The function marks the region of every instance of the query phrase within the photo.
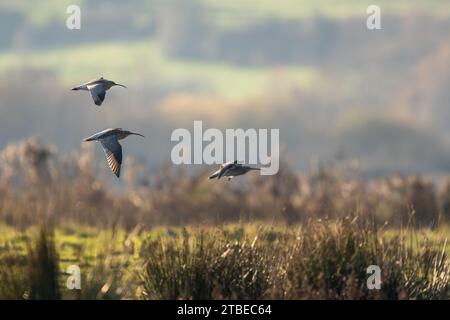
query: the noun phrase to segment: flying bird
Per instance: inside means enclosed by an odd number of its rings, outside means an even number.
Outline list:
[[[261,170],[260,168],[256,168],[248,166],[245,166],[241,164],[238,164],[237,161],[233,161],[235,162],[228,162],[224,164],[221,165],[219,169],[210,176],[209,175],[209,179],[213,179],[215,178],[219,179],[223,176],[228,177],[228,181],[229,181],[236,176],[242,175],[252,170]]]
[[[105,99],[106,91],[115,86],[120,86],[126,88],[128,88],[122,84],[118,84],[113,81],[108,80],[101,77],[101,78],[94,80],[88,82],[72,88],[72,90],[82,90],[90,92],[95,104],[99,107]]]
[[[123,139],[130,135],[138,135],[144,137],[143,135],[118,128],[109,128],[94,134],[87,138],[83,139],[83,141],[99,141],[101,144],[105,153],[108,165],[116,176],[119,177],[121,168],[122,160],[122,148],[119,142],[119,140]]]

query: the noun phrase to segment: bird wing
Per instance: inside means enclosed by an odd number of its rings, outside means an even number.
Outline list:
[[[122,147],[118,141],[116,136],[110,136],[100,140],[105,153],[108,164],[114,174],[118,177],[120,176],[120,172],[122,161]]]
[[[88,86],[88,87],[95,104],[99,106],[101,105],[105,98],[106,91],[105,90],[103,85],[101,84],[94,84],[96,85]]]
[[[218,178],[219,180],[222,176],[226,176],[228,172],[234,168],[235,164],[231,162],[229,163],[224,164],[224,165],[220,170],[220,174],[219,172]]]
[[[91,80],[84,84],[89,85],[94,85],[104,80],[104,78],[103,77],[99,77],[101,78],[93,79]]]
[[[88,141],[99,140],[103,139],[104,136],[108,137],[108,135],[107,134],[111,132],[120,129],[118,130],[122,130],[119,128],[108,128],[94,134],[82,140],[84,141]]]

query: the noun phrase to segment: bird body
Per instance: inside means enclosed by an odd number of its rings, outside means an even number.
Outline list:
[[[89,137],[84,139],[83,141],[98,141],[101,143],[106,156],[107,162],[114,174],[118,177],[120,176],[120,173],[122,161],[122,148],[119,141],[125,138],[130,135],[138,135],[144,137],[143,135],[129,131],[118,128],[109,128],[94,134]]]
[[[113,81],[108,80],[101,77],[102,78],[92,80],[90,81],[75,87],[71,90],[81,90],[90,92],[95,104],[99,106],[103,103],[107,90],[114,86],[120,86],[126,88],[128,88],[124,85],[118,84]]]
[[[256,168],[248,166],[245,166],[241,164],[238,164],[237,161],[233,161],[235,162],[228,162],[220,166],[220,169],[215,172],[210,176],[209,175],[209,179],[213,179],[215,178],[219,179],[224,176],[229,178],[227,179],[230,180],[234,177],[245,174],[249,171],[256,170],[260,170],[260,168]]]

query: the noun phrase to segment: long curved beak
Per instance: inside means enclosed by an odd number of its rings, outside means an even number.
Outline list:
[[[120,86],[124,88],[128,88],[124,85],[115,83],[116,86]]]
[[[261,170],[261,168],[249,167],[249,170]]]
[[[132,135],[137,135],[145,138],[145,136],[141,134],[132,132],[129,133]]]

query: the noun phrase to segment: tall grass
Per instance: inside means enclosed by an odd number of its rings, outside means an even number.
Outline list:
[[[11,252],[1,254],[0,267],[0,299],[3,300],[7,299],[10,300],[14,300],[23,299],[27,297],[26,293],[28,289],[28,280],[25,267],[26,263],[26,257],[22,257],[13,251],[9,251]]]
[[[370,298],[399,299],[403,298],[414,299],[441,299],[448,298],[450,287],[450,266],[449,261],[445,254],[445,243],[438,249],[429,247],[430,243],[424,243],[420,245],[400,232],[394,238],[388,238],[374,228],[365,226],[357,227],[351,222],[345,221],[334,224],[311,224],[305,227],[296,246],[292,250],[292,262],[289,269],[288,278],[292,286],[293,297],[304,298],[347,299],[366,299]],[[381,290],[368,290],[367,285],[367,268],[371,265],[378,265],[382,271],[381,277],[382,283]]]
[[[20,249],[11,243],[6,245],[7,250],[4,254],[0,254],[0,299],[61,299],[59,280],[59,258],[55,246],[53,232],[43,227],[42,227],[34,239],[28,245],[26,255],[20,254]]]
[[[359,226],[354,222],[348,221],[343,223],[329,222],[311,222],[296,233],[289,232],[276,235],[270,230],[260,230],[254,238],[219,231],[195,234],[190,234],[185,231],[182,235],[171,238],[161,238],[150,241],[143,246],[141,255],[146,261],[142,277],[145,298],[156,299],[262,299],[266,298],[293,299],[448,299],[450,295],[450,262],[445,253],[444,244],[437,249],[425,246],[414,248],[404,236],[388,238],[371,227]],[[380,290],[370,290],[367,286],[367,268],[372,265],[378,265],[382,271],[381,278],[382,284]]]
[[[263,297],[265,292],[270,287],[270,274],[274,259],[273,253],[266,247],[260,247],[256,237],[251,243],[245,238],[230,241],[230,235],[225,231],[209,232],[202,232],[192,236],[185,230],[182,235],[167,239],[158,239],[145,244],[142,249],[142,256],[146,259],[145,270],[142,276],[144,288],[144,297],[148,298],[169,299],[210,299],[214,298],[229,299],[258,299]]]
[[[66,242],[58,230],[56,238],[48,228],[41,228],[35,237],[24,239],[23,235],[29,232],[15,234],[12,239],[20,238],[28,244],[22,249],[18,247],[7,252],[2,249],[0,256],[0,299],[251,299],[450,299],[450,262],[444,238],[432,239],[411,229],[399,230],[380,230],[355,220],[346,219],[340,222],[324,220],[310,222],[296,229],[280,227],[231,226],[219,228],[195,228],[119,234],[115,233],[107,237],[100,235],[93,236],[88,242],[95,245],[95,250],[90,249],[81,231],[77,236],[81,249],[69,257]],[[81,269],[81,289],[71,291],[66,287],[67,275],[65,271],[66,265],[76,263]],[[367,267],[377,265],[381,270],[381,288],[370,290],[367,285]],[[8,246],[18,246],[18,241],[7,241]]]
[[[44,228],[41,228],[37,238],[28,250],[28,271],[29,291],[26,297],[30,299],[60,299],[61,297],[58,280],[59,278],[59,259],[56,251],[53,232],[49,231]]]

